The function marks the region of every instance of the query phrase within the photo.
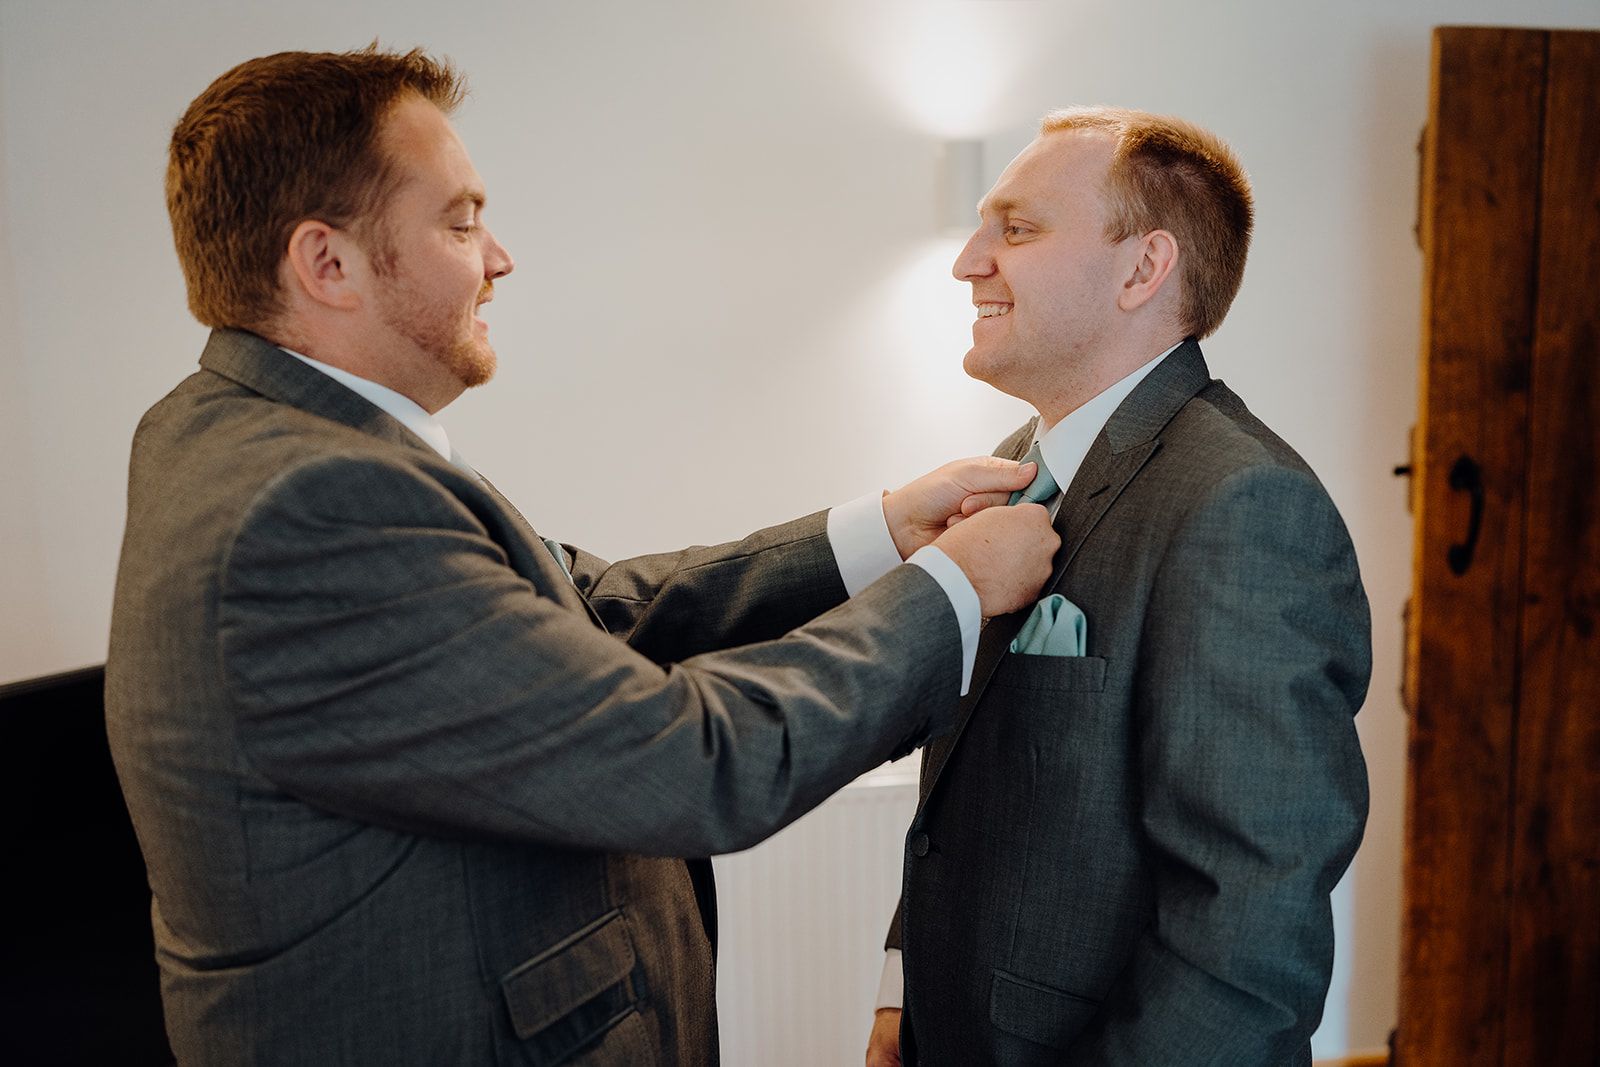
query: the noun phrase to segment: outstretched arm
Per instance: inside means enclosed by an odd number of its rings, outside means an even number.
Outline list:
[[[865,500],[757,532],[738,542],[642,556],[612,564],[567,545],[574,580],[612,632],[627,639],[635,649],[658,663],[674,662],[704,652],[778,637],[845,600],[942,535],[950,525],[986,508],[1007,502],[1010,491],[1032,479],[1035,467],[987,456],[950,462],[875,501]]]
[[[789,822],[860,773],[954,716],[960,669],[960,638],[955,613],[937,583],[919,568],[900,567],[854,600],[777,640],[689,659],[664,669],[544,596],[506,564],[504,551],[461,503],[405,464],[335,457],[287,471],[254,503],[225,559],[217,609],[223,663],[243,751],[259,773],[307,803],[371,823],[433,833],[671,855],[706,855],[749,846]]]

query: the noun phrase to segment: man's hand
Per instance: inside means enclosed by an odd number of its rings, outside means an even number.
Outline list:
[[[951,527],[933,543],[963,570],[978,595],[983,617],[990,618],[1016,611],[1033,604],[1052,573],[1054,555],[1061,541],[1051,526],[1048,510],[1039,504],[1021,503],[1015,506],[988,508]]]
[[[877,1010],[867,1046],[865,1062],[867,1067],[901,1067],[900,1038],[901,1009],[883,1008]]]
[[[1022,464],[990,456],[953,461],[884,496],[883,509],[893,541],[903,560],[944,533],[948,526],[988,507],[1006,504],[1012,492],[1026,487],[1032,481],[1037,469],[1034,463]]]

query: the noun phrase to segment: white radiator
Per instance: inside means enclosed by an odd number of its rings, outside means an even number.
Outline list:
[[[899,893],[905,833],[916,808],[916,755],[863,777],[770,840],[746,852],[715,859],[720,935],[718,996],[723,1067],[855,1067],[862,1062],[883,960],[882,942]]]

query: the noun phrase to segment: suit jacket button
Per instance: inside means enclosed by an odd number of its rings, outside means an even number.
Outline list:
[[[930,842],[926,833],[918,832],[911,838],[910,847],[913,854],[918,857],[923,857],[927,855],[930,849]]]

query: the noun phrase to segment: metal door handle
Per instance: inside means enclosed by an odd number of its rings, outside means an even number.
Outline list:
[[[1470,517],[1465,541],[1451,545],[1448,550],[1447,559],[1452,572],[1458,576],[1464,575],[1470,567],[1480,534],[1484,507],[1484,492],[1481,470],[1478,464],[1468,456],[1461,456],[1452,467],[1449,476],[1449,485],[1452,491],[1460,492],[1464,491],[1470,493]]]

